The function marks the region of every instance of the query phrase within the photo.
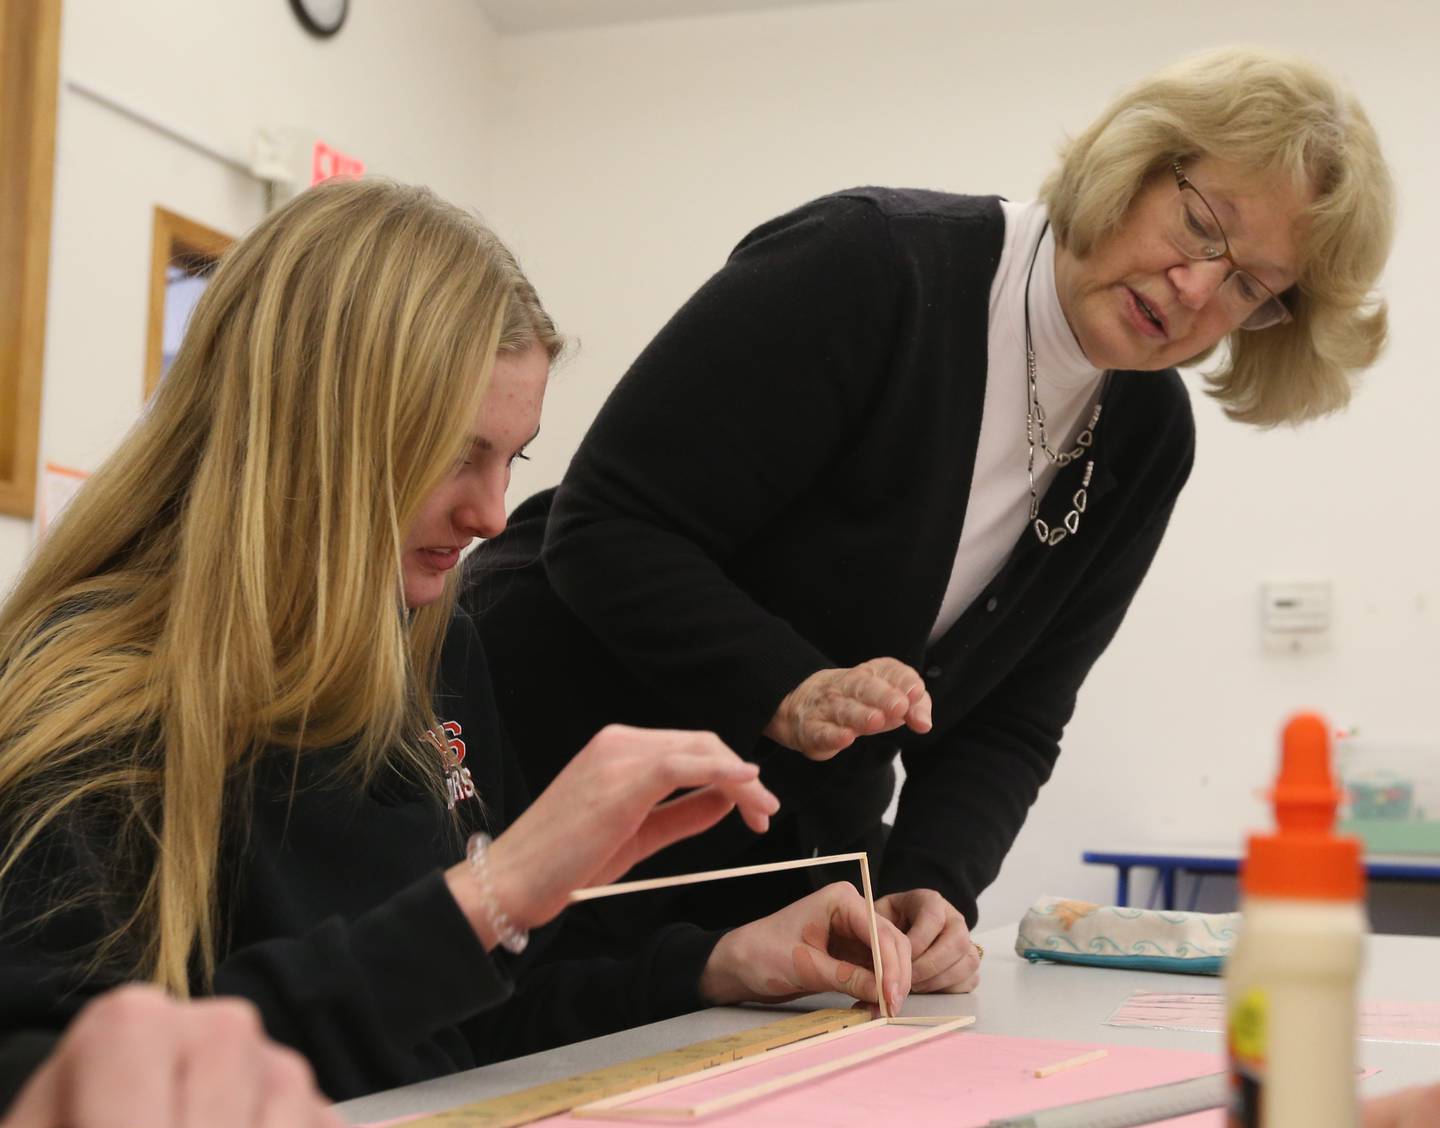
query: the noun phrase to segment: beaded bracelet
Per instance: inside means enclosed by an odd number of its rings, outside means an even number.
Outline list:
[[[466,856],[471,873],[479,889],[483,908],[501,946],[511,954],[520,955],[528,945],[529,933],[514,927],[504,909],[499,905],[490,883],[487,867],[487,850],[493,840],[489,835],[478,832],[469,837],[466,852]]]

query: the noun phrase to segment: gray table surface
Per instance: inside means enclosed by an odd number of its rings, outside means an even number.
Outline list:
[[[973,1014],[978,1019],[972,1029],[981,1033],[1220,1052],[1219,1034],[1113,1027],[1104,1022],[1134,992],[1214,993],[1223,989],[1216,978],[1028,963],[1014,953],[1015,925],[983,931],[975,937],[986,949],[981,985],[972,995],[911,996],[904,1014]],[[842,995],[817,995],[780,1007],[727,1007],[708,1010],[347,1102],[337,1107],[350,1124],[361,1124],[410,1114],[434,1112],[760,1025],[784,1012],[850,1004]],[[1361,996],[1370,1001],[1440,1003],[1440,937],[1375,936],[1370,939]],[[1423,1082],[1440,1081],[1440,1046],[1363,1042],[1361,1064],[1381,1071],[1363,1084],[1368,1095]]]

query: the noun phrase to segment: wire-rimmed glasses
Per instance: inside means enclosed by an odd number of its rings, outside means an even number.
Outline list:
[[[1251,274],[1238,266],[1231,255],[1225,233],[1208,202],[1184,173],[1177,159],[1171,163],[1178,189],[1168,234],[1171,244],[1187,258],[1196,261],[1227,260],[1231,269],[1215,294],[1235,325],[1244,330],[1260,330],[1291,320],[1292,314],[1281,298]]]

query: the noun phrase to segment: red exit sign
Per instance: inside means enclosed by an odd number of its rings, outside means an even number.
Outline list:
[[[311,187],[332,178],[357,178],[363,175],[365,168],[364,162],[359,159],[340,152],[322,141],[316,140],[312,150],[311,173]]]

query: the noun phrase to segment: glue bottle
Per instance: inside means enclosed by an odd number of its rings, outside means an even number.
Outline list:
[[[1332,775],[1327,724],[1313,713],[1292,717],[1284,731],[1281,770],[1272,794],[1278,830],[1272,834],[1251,836],[1241,873],[1242,919],[1237,944],[1226,965],[1227,1045],[1230,1061],[1229,1128],[1354,1128],[1359,1123],[1356,1087],[1357,989],[1367,924],[1364,908],[1365,881],[1360,840],[1334,834],[1335,813],[1341,795]]]

